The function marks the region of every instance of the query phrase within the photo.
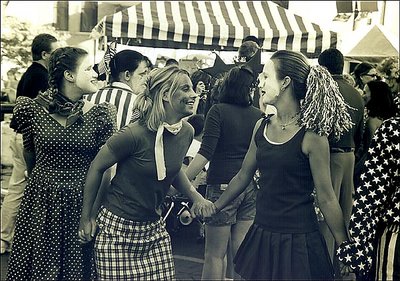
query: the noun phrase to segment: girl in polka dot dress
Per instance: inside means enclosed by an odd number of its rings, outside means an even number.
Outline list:
[[[100,148],[115,131],[116,125],[116,114],[115,107],[109,104],[95,105],[82,100],[82,94],[96,92],[97,74],[93,71],[87,51],[78,48],[66,47],[58,49],[52,54],[49,64],[49,89],[34,99],[23,97],[18,98],[14,109],[15,129],[23,134],[25,154],[29,178],[17,219],[14,242],[8,266],[7,280],[86,280],[95,278],[92,253],[93,245],[79,243],[77,235],[82,205],[84,181],[89,167]]]

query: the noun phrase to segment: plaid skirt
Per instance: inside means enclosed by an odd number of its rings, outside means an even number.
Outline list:
[[[99,232],[96,238],[95,245],[95,260],[99,280],[175,280],[175,270],[170,236],[165,228],[165,224],[162,220],[151,222],[138,222],[125,219],[114,214],[105,208],[102,208],[97,218],[97,222],[99,226]]]

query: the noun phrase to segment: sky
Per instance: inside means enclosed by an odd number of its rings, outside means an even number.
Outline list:
[[[336,1],[289,1],[289,10],[294,13],[326,28],[340,33],[346,35],[350,34],[353,27],[352,19],[346,23],[340,22],[333,22],[332,20],[336,15]],[[8,15],[12,15],[28,21],[34,24],[45,24],[54,21],[53,17],[54,7],[54,1],[11,1],[10,0],[6,10],[2,7],[1,12],[3,18],[4,12]],[[386,11],[386,20],[385,25],[390,32],[395,36],[399,37],[399,1],[386,1],[387,5]],[[380,13],[373,13],[373,22],[380,23]],[[179,50],[171,51],[171,57],[183,56]],[[382,5],[383,1],[379,1],[377,5]],[[362,25],[364,23],[358,22],[356,24]],[[6,3],[2,0],[2,4]],[[226,55],[229,57],[232,55]]]

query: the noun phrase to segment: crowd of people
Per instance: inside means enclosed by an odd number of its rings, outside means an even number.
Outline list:
[[[172,189],[191,200],[191,216],[201,218],[205,225],[205,251],[202,280],[246,279],[250,280],[338,280],[352,274],[359,280],[400,280],[400,106],[398,61],[388,58],[378,65],[360,62],[351,73],[344,73],[344,58],[339,49],[331,48],[321,51],[317,65],[311,65],[307,57],[298,51],[277,50],[262,66],[260,41],[252,35],[244,39],[234,64],[212,75],[200,69],[191,74],[179,66],[179,62],[171,59],[164,67],[154,67],[147,57],[134,50],[117,51],[106,61],[105,76],[90,61],[88,52],[78,47],[61,47],[56,38],[48,34],[38,34],[32,42],[32,64],[16,83],[16,100],[10,125],[15,131],[10,143],[13,159],[13,168],[9,186],[1,210],[1,254],[10,252],[6,280],[172,280],[176,278],[171,239],[162,215],[162,204]],[[100,86],[100,76],[105,77],[105,86]]]

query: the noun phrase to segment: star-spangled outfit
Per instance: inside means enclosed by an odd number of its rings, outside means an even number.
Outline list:
[[[360,184],[356,189],[349,230],[352,240],[343,242],[337,251],[338,259],[349,266],[360,276],[372,280],[400,280],[400,173],[400,116],[385,121],[376,132],[371,143],[361,176]]]

